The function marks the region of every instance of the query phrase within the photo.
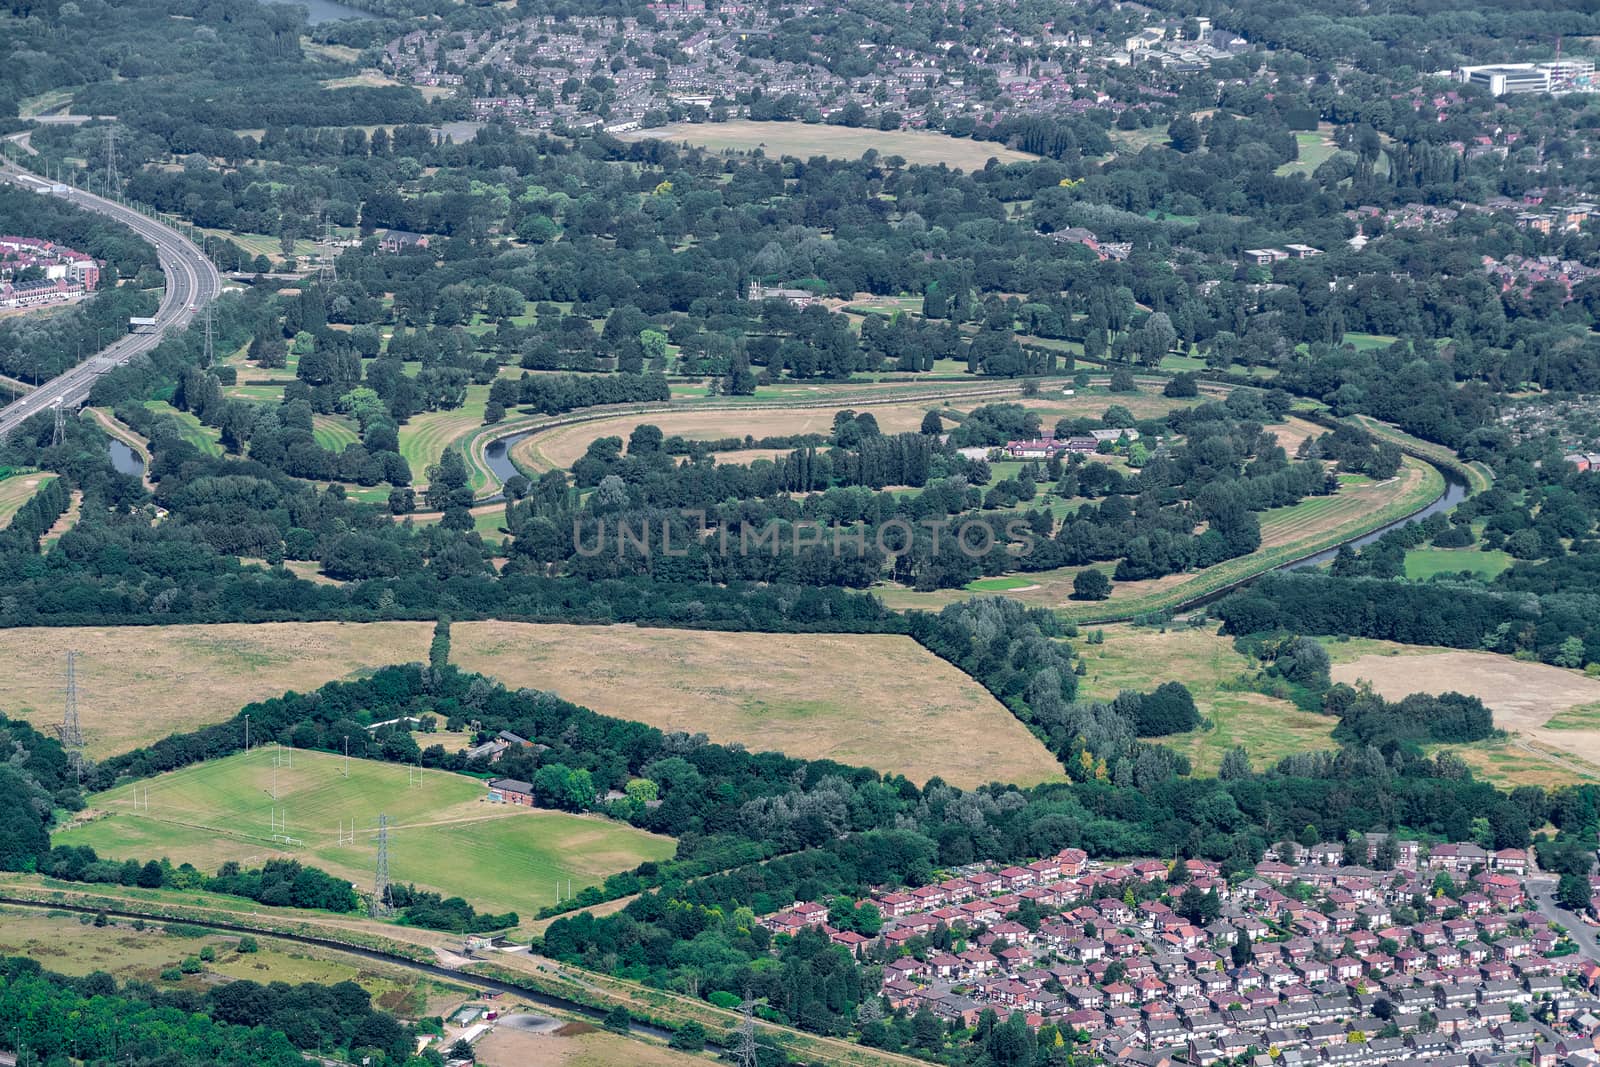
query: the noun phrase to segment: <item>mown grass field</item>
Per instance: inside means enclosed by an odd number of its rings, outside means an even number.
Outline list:
[[[776,750],[797,757],[826,758],[900,774],[920,783],[936,775],[965,788],[996,780],[1027,785],[1061,776],[1058,762],[1001,704],[969,677],[905,637],[890,635],[774,635],[475,621],[452,627],[452,660],[464,668],[492,675],[507,685],[541,688],[600,712],[672,730],[707,733],[713,741],[740,742],[753,751]]]
[[[1408,550],[1405,557],[1405,575],[1410,580],[1426,580],[1440,574],[1454,575],[1464,571],[1483,578],[1493,578],[1511,565],[1513,559],[1504,551],[1473,548],[1451,549],[1426,548]]]
[[[1338,149],[1325,132],[1305,132],[1295,133],[1298,149],[1297,159],[1278,167],[1276,173],[1281,176],[1299,173],[1309,177],[1315,169],[1332,156]]]
[[[358,427],[352,419],[343,416],[316,414],[313,418],[313,435],[318,445],[324,449],[337,453],[342,451],[347,445],[357,443],[360,439]]]
[[[936,773],[961,786],[1000,780],[1031,784],[1059,775],[1056,760],[979,684],[912,642],[899,636],[772,635],[494,622],[457,622],[452,631],[452,661],[513,686],[532,685],[607,714],[804,757],[829,757],[924,781]],[[36,668],[0,674],[0,710],[46,730],[62,716],[65,648],[77,648],[80,714],[91,757],[102,758],[234,716],[246,703],[362,675],[384,665],[426,659],[431,623],[189,625],[162,627],[22,628],[0,630],[0,655]]]
[[[839,159],[859,159],[868,149],[875,149],[883,156],[899,155],[909,163],[940,164],[968,171],[981,169],[991,157],[1003,163],[1033,160],[1039,157],[994,143],[970,140],[927,131],[883,131],[804,123],[737,120],[721,123],[696,124],[684,123],[618,134],[624,140],[658,139],[670,143],[688,143],[716,151],[751,151],[760,147],[769,158],[787,155],[805,159],[818,155]]]
[[[673,1050],[665,1046],[595,1029],[584,1024],[569,1024],[556,1033],[535,1033],[500,1025],[473,1045],[476,1062],[484,1067],[614,1067],[618,1064],[627,1064],[631,1067],[691,1067],[710,1063],[706,1057]]]
[[[437,463],[446,449],[482,427],[490,387],[486,385],[469,385],[463,406],[453,410],[423,413],[412,417],[399,431],[400,451],[410,466],[414,485],[420,488],[427,484],[427,468]]]
[[[1202,715],[1211,719],[1214,726],[1156,740],[1190,757],[1197,773],[1214,774],[1228,749],[1243,744],[1249,751],[1253,766],[1260,769],[1292,753],[1335,747],[1330,734],[1337,722],[1334,718],[1300,710],[1288,701],[1238,688],[1238,678],[1255,671],[1255,663],[1235,650],[1231,639],[1207,629],[1171,629],[1166,632],[1127,625],[1101,627],[1106,640],[1097,646],[1080,640],[1072,643],[1088,669],[1080,684],[1080,695],[1109,701],[1122,689],[1149,690],[1166,681],[1179,681],[1189,688]]]
[[[529,915],[555,900],[559,879],[563,895],[569,878],[574,891],[644,861],[669,858],[676,848],[672,840],[605,819],[487,803],[482,781],[444,772],[425,772],[415,785],[408,767],[319,753],[266,746],[110,790],[89,798],[88,819],[53,836],[59,844],[89,845],[105,856],[146,859],[162,855],[210,871],[229,859],[252,865],[276,856],[294,857],[367,888],[372,884],[379,813],[388,815],[390,876],[394,881],[411,883],[497,911],[513,910]],[[339,844],[339,822],[354,828],[354,843]],[[273,831],[273,811],[277,810],[283,829]],[[135,791],[149,806],[134,808]]]
[[[565,469],[582,456],[592,441],[608,436],[619,436],[625,441],[636,426],[647,423],[658,426],[664,434],[703,439],[750,435],[757,437],[831,432],[835,409],[826,406],[811,408],[735,410],[663,411],[637,415],[627,415],[558,427],[525,438],[512,447],[511,458],[521,469],[533,471]],[[883,404],[861,408],[872,414],[885,434],[917,430],[927,410],[940,406],[936,401],[909,402],[902,404]]]
[[[181,437],[196,447],[202,453],[213,456],[220,456],[224,451],[220,442],[220,431],[202,424],[197,416],[189,412],[179,410],[165,401],[152,400],[143,402],[145,407],[159,415],[171,418],[179,425]]]
[[[57,476],[51,473],[29,472],[13,474],[0,480],[0,528],[7,526],[20,508],[46,484]]]

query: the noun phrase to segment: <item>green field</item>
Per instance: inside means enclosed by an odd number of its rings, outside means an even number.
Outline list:
[[[1426,580],[1440,574],[1456,574],[1465,570],[1482,578],[1493,578],[1511,565],[1512,559],[1506,552],[1498,550],[1489,551],[1471,548],[1459,549],[1430,549],[1410,549],[1405,556],[1405,573],[1407,578],[1414,580]]]
[[[342,452],[347,445],[357,443],[360,439],[358,428],[352,420],[343,416],[318,414],[313,416],[313,435],[316,442],[322,448],[335,453]]]
[[[1299,132],[1295,134],[1298,146],[1298,158],[1277,168],[1277,175],[1285,175],[1300,173],[1309,177],[1313,171],[1337,151],[1337,147],[1320,132]]]
[[[1302,711],[1287,701],[1250,690],[1244,683],[1259,666],[1234,648],[1232,640],[1207,629],[1171,629],[1166,631],[1121,625],[1103,628],[1104,643],[1072,642],[1088,671],[1080,684],[1080,696],[1098,700],[1111,700],[1123,689],[1148,690],[1167,680],[1181,680],[1190,690],[1203,717],[1210,720],[1211,727],[1156,739],[1193,760],[1196,773],[1214,774],[1230,747],[1246,746],[1257,770],[1293,753],[1334,747],[1330,734],[1337,721],[1331,717]]]
[[[220,431],[202,424],[197,416],[189,412],[181,411],[165,401],[151,400],[145,402],[144,406],[159,415],[171,418],[178,424],[181,437],[196,447],[202,453],[213,456],[221,456],[224,451],[220,443]]]
[[[55,478],[55,474],[43,474],[35,472],[13,474],[0,480],[0,528],[8,525],[19,509],[44,485]]]
[[[986,591],[990,592],[1015,590],[1025,588],[1033,584],[1029,578],[1010,576],[997,577],[978,579],[968,583],[964,588],[974,591]]]
[[[420,487],[426,484],[428,467],[437,463],[446,448],[463,439],[482,426],[490,385],[470,385],[462,407],[452,410],[424,413],[414,416],[399,429],[400,451],[411,468],[414,484]],[[479,471],[473,470],[474,488],[485,482]]]
[[[526,917],[554,901],[558,880],[564,896],[569,878],[574,892],[612,873],[673,855],[674,841],[601,818],[488,804],[482,781],[446,772],[428,771],[413,785],[414,768],[351,758],[347,778],[341,757],[317,752],[262,747],[98,794],[88,801],[93,817],[54,836],[56,843],[91,846],[111,858],[165,858],[211,872],[228,859],[254,865],[275,856],[291,856],[370,890],[376,855],[376,824],[380,812],[390,817],[390,878],[462,898],[493,911],[515,910]],[[346,843],[340,844],[340,823],[344,824]],[[276,810],[282,829],[272,829]],[[285,756],[293,765],[276,765]]]

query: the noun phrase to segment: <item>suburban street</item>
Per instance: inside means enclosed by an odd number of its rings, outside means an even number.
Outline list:
[[[222,289],[219,272],[198,246],[174,229],[121,204],[75,188],[66,197],[84,208],[118,219],[156,246],[166,281],[165,292],[155,317],[156,327],[148,332],[125,335],[103,350],[0,410],[0,437],[9,434],[30,416],[49,410],[58,401],[72,409],[84,403],[96,378],[159,344],[169,327],[186,325]],[[10,163],[0,164],[0,179],[48,196],[49,182]]]
[[[1600,963],[1600,944],[1596,940],[1597,929],[1584,923],[1581,917],[1560,907],[1553,899],[1558,880],[1553,876],[1529,876],[1526,886],[1531,899],[1540,914],[1562,926],[1570,932],[1579,952],[1586,959]]]

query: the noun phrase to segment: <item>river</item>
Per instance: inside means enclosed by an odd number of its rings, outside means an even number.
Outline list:
[[[1431,503],[1413,514],[1385,525],[1367,534],[1299,560],[1282,565],[1276,569],[1287,571],[1323,566],[1333,561],[1342,546],[1347,544],[1352,548],[1361,548],[1376,541],[1390,531],[1426,518],[1436,513],[1452,508],[1466,498],[1469,490],[1468,486],[1446,467],[1436,467],[1445,478],[1446,486],[1445,492]]]

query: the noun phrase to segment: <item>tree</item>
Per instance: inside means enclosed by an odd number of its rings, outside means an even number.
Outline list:
[[[429,650],[429,666],[435,670],[441,670],[448,665],[451,645],[451,619],[447,616],[441,616],[436,622]]]
[[[1110,596],[1112,585],[1111,581],[1103,571],[1091,567],[1080,570],[1073,578],[1073,599],[1097,601],[1106,599]]]
[[[1167,133],[1169,142],[1174,150],[1183,153],[1189,153],[1202,146],[1202,138],[1200,128],[1193,118],[1187,115],[1181,115],[1169,125]]]
[[[669,1047],[680,1050],[696,1052],[703,1050],[707,1039],[705,1028],[699,1023],[691,1020],[685,1023],[675,1031],[669,1041]]]
[[[625,1034],[631,1031],[631,1014],[628,1008],[622,1005],[618,1005],[605,1016],[603,1022],[603,1027],[607,1030],[617,1033]]]
[[[1556,895],[1557,902],[1563,908],[1574,913],[1583,914],[1589,910],[1591,895],[1587,878],[1564,872],[1559,879]]]
[[[1249,779],[1252,772],[1247,749],[1243,746],[1235,746],[1225,753],[1219,768],[1218,777],[1224,781]]]
[[[1230,948],[1230,958],[1236,968],[1247,966],[1253,959],[1252,944],[1248,934],[1241,929]]]
[[[920,427],[920,433],[924,435],[935,436],[943,433],[943,424],[940,415],[935,411],[930,411],[925,414]]]

